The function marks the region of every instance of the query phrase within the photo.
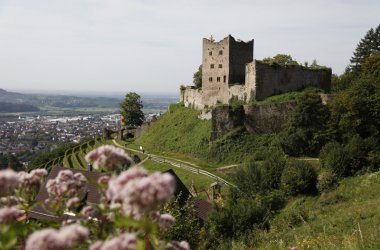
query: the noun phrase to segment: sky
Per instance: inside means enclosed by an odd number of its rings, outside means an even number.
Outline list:
[[[179,85],[191,85],[193,74],[201,63],[202,57],[202,38],[213,36],[215,40],[220,40],[230,34],[236,38],[246,41],[254,39],[254,59],[260,59],[280,53],[289,54],[299,62],[312,62],[315,58],[319,64],[331,67],[334,73],[341,74],[348,64],[356,45],[370,28],[380,24],[380,1],[376,0],[316,0],[312,1],[298,0],[193,0],[24,0],[0,0],[0,88],[9,90],[80,91],[125,92],[131,91],[152,93],[179,92]]]

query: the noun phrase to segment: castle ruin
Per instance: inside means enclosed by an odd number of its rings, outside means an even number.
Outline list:
[[[236,40],[230,35],[220,41],[216,42],[212,39],[203,38],[202,69],[202,87],[197,89],[191,86],[181,89],[181,100],[186,107],[192,107],[198,110],[202,110],[216,106],[219,104],[229,104],[233,98],[244,101],[246,104],[250,99],[262,100],[270,96],[292,91],[298,91],[308,87],[316,87],[324,90],[329,91],[331,83],[331,69],[312,69],[301,66],[290,66],[286,67],[266,64],[253,58],[254,46],[254,39],[247,42]]]

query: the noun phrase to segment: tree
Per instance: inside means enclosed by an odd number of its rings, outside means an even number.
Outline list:
[[[366,34],[364,38],[361,39],[356,48],[350,61],[351,63],[348,68],[347,70],[350,71],[357,73],[360,73],[362,64],[366,58],[367,58],[377,52],[380,51],[380,25],[378,25],[376,29],[371,28]]]
[[[329,111],[327,107],[323,105],[319,95],[311,93],[306,93],[299,99],[297,107],[290,118],[281,140],[281,145],[285,153],[294,156],[306,155],[310,156],[317,155],[320,149],[324,144],[326,139],[324,133],[326,129],[329,116]]]
[[[290,55],[282,54],[278,54],[272,58],[270,57],[265,58],[261,61],[263,62],[270,65],[287,66],[298,66],[299,64],[297,61],[293,60],[291,56]]]
[[[144,114],[142,110],[143,106],[140,96],[136,93],[132,92],[128,92],[130,93],[127,93],[124,100],[120,105],[120,111],[122,115],[124,118],[125,124],[131,126],[141,126],[144,120]]]
[[[196,88],[201,88],[202,86],[202,65],[200,65],[197,72],[194,73],[193,78],[193,82]]]

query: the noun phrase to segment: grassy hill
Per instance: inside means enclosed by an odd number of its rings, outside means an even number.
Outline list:
[[[148,131],[135,140],[135,144],[142,145],[149,151],[166,155],[173,156],[184,159],[190,159],[198,164],[207,168],[231,164],[235,164],[243,162],[246,158],[250,157],[263,146],[269,146],[275,143],[275,135],[256,135],[250,134],[242,129],[237,129],[225,135],[214,142],[210,142],[209,138],[211,133],[211,121],[198,119],[197,111],[184,107],[179,104],[170,105],[170,109],[153,124]]]
[[[347,178],[341,181],[335,190],[313,197],[306,196],[295,198],[288,203],[286,207],[277,214],[270,222],[271,228],[269,232],[259,231],[254,231],[249,237],[249,246],[261,249],[287,249],[285,247],[296,246],[300,249],[380,249],[380,205],[380,172],[376,172],[360,176]],[[245,243],[241,242],[237,244],[243,247]]]

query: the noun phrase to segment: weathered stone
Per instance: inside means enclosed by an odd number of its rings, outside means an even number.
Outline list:
[[[218,106],[212,110],[212,127],[211,140],[214,140],[222,136],[232,130],[236,128],[241,127],[244,125],[244,110],[242,107],[235,110],[233,110],[231,106]]]

